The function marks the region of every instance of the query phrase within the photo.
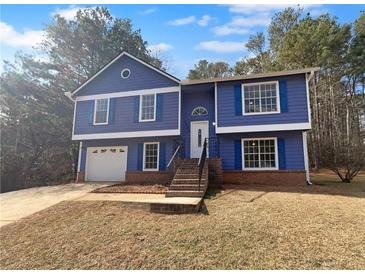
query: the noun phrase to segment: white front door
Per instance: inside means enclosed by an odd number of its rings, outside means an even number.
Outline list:
[[[86,172],[86,181],[125,181],[125,175],[127,168],[127,164],[128,146],[114,146],[112,147],[87,147]]]
[[[190,133],[191,131],[190,142],[190,158],[200,158],[202,151],[205,138],[209,138],[209,121],[194,121],[196,122],[191,122],[191,126]],[[207,150],[207,154],[208,156],[208,152]]]

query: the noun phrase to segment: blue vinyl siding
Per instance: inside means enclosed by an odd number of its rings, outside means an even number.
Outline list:
[[[156,71],[129,57],[124,55],[105,70],[80,90],[78,91],[77,96],[93,95],[98,94],[118,92],[148,89],[178,86],[178,83]],[[129,68],[131,72],[130,78],[124,79],[119,75],[124,68]]]
[[[136,109],[135,102],[138,102],[138,96],[134,96],[114,98],[114,106],[115,114],[114,112],[113,122],[106,125],[94,125],[89,123],[90,111],[91,110],[94,100],[82,101],[77,102],[74,134],[81,134],[105,133],[120,132],[153,130],[178,129],[178,125],[179,115],[178,111],[179,103],[179,96],[178,92],[158,94],[164,100],[160,99],[160,103],[163,103],[162,108],[156,112],[159,114],[159,119],[152,122],[140,122],[136,121],[136,115],[138,118],[138,112]]]
[[[83,141],[83,146],[80,170],[85,172],[86,156],[87,147],[112,146],[128,146],[128,152],[127,171],[133,171],[142,170],[142,164],[143,143],[146,142],[160,142],[160,146],[162,145],[163,149],[160,148],[160,152],[165,154],[160,156],[160,161],[162,161],[159,166],[160,171],[164,171],[174,151],[174,137],[159,137],[157,138],[151,137],[147,138],[140,138],[118,139],[93,140]],[[138,149],[142,146],[142,150]]]
[[[304,73],[299,75],[296,75],[281,77],[250,80],[218,83],[217,94],[217,99],[218,103],[217,107],[218,115],[218,127],[231,126],[267,125],[270,124],[293,123],[301,123],[308,122],[308,115],[306,89],[305,77]],[[236,115],[236,103],[235,86],[245,83],[265,82],[268,81],[286,81],[286,99],[287,107],[283,106],[283,110],[282,113],[255,115]]]
[[[223,134],[219,135],[221,143],[221,153],[223,169],[226,170],[237,170],[236,166],[235,155],[235,141],[242,138],[249,138],[272,137],[276,137],[285,140],[285,150],[286,170],[304,170],[304,157],[303,152],[302,131],[282,131],[284,132],[253,133],[227,134]]]
[[[209,121],[209,137],[215,137],[215,128],[213,124],[215,118],[214,95],[214,89],[205,87],[195,87],[191,89],[183,87],[182,92],[182,114],[181,133],[184,140],[185,150],[185,157],[190,158],[190,127],[192,121]],[[196,116],[192,116],[191,114],[194,108],[199,107],[197,106],[202,106],[206,108],[208,112],[208,115]]]

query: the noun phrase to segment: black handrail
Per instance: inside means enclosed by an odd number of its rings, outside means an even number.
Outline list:
[[[207,142],[208,144],[207,138],[205,138],[203,146],[203,149],[200,157],[198,162],[199,172],[199,181],[198,190],[200,191],[201,180],[204,168],[206,157],[207,159]]]

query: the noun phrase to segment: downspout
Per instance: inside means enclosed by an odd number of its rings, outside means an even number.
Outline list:
[[[75,99],[72,98],[72,96],[71,92],[64,92],[64,95],[72,101],[75,102]]]
[[[311,180],[310,182],[309,165],[308,149],[307,140],[307,131],[303,131],[302,134],[303,149],[304,159],[304,164],[306,176],[306,181],[307,185],[312,185]],[[307,78],[307,73],[306,75],[306,79],[307,99],[308,105],[307,103],[309,117],[308,117],[311,124],[311,112],[310,101],[309,86],[309,82],[311,81],[315,74],[315,71],[312,70]]]

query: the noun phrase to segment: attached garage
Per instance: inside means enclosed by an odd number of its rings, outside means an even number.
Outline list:
[[[85,172],[86,176],[85,181],[125,181],[125,176],[127,168],[127,164],[128,146],[111,146],[109,147],[88,147],[87,150],[86,165]]]

